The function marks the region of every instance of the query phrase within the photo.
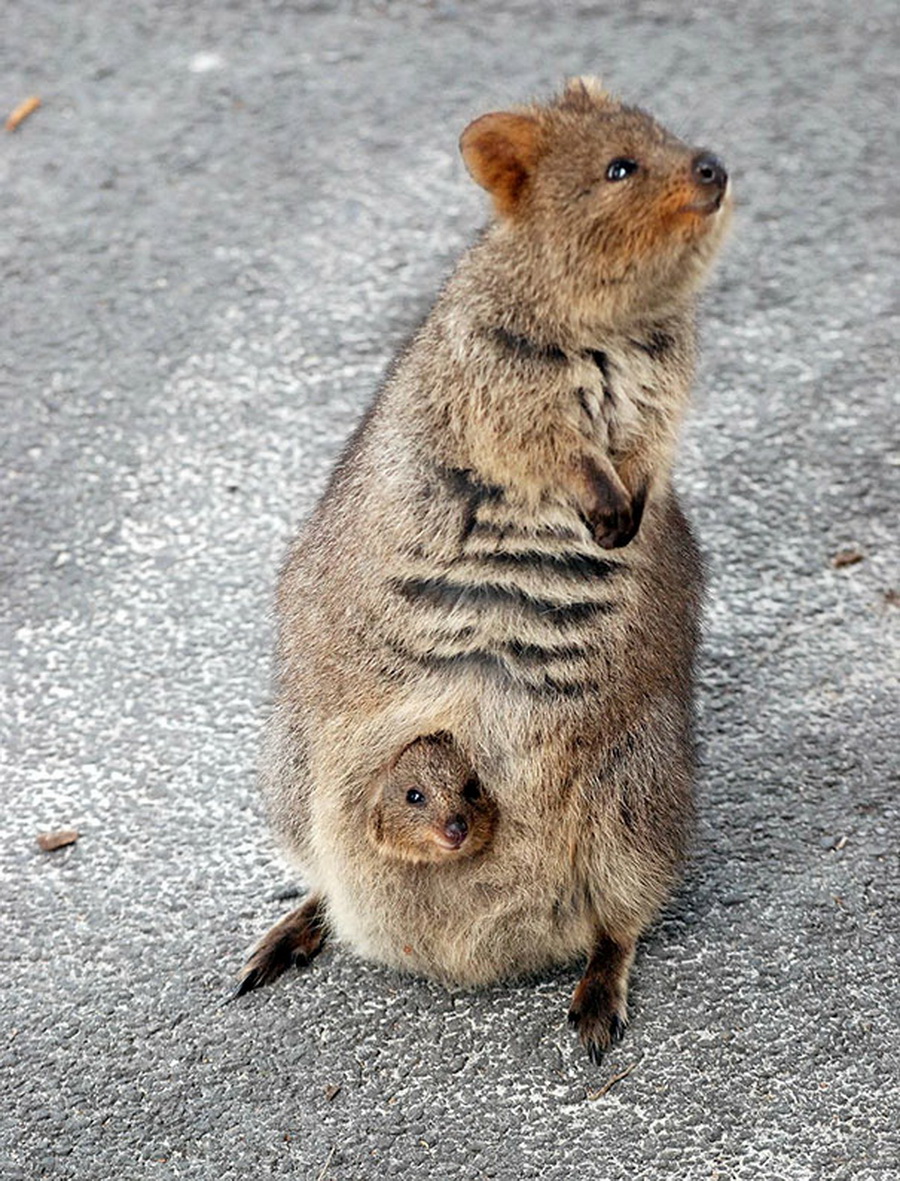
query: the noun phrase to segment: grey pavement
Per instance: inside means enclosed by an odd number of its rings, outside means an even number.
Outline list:
[[[15,133],[0,133],[2,437],[3,694],[0,1174],[3,1178],[477,1178],[882,1181],[900,1176],[898,1068],[897,539],[897,139],[898,26],[892,0],[794,3],[390,3],[5,0],[0,41],[0,110],[38,92],[44,103]],[[704,356],[678,478],[710,560],[711,586],[701,680],[701,825],[687,881],[640,948],[628,1037],[597,1069],[576,1045],[563,1017],[578,968],[476,993],[452,993],[328,949],[312,969],[231,1005],[221,1005],[249,943],[291,904],[274,896],[294,883],[267,834],[253,779],[269,682],[272,593],[280,556],[397,346],[485,215],[483,195],[468,181],[454,145],[469,117],[553,88],[565,74],[590,72],[728,160],[741,208],[703,309]],[[82,833],[75,847],[43,854],[35,834],[69,826]],[[863,560],[835,568],[832,555],[851,547]]]

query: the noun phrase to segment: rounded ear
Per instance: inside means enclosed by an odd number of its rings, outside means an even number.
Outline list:
[[[482,116],[471,123],[464,131],[460,139],[460,150],[467,168],[474,180],[491,194],[498,213],[508,216],[515,212],[539,156],[539,123],[533,116],[507,112],[496,112]]]

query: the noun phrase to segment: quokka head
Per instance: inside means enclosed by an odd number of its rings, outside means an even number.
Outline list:
[[[438,733],[415,740],[396,756],[376,780],[369,802],[366,833],[374,846],[386,856],[413,863],[447,863],[470,857],[484,849],[492,838],[496,819],[496,806],[485,793],[477,776],[449,735]]]
[[[650,310],[698,287],[723,237],[732,204],[727,172],[721,160],[707,149],[688,146],[639,108],[627,106],[603,90],[597,79],[575,78],[551,103],[484,115],[468,125],[461,138],[460,149],[471,176],[489,192],[508,239],[518,243],[517,264],[533,268],[533,284],[547,290],[556,285],[562,297],[589,313],[592,303],[602,319],[603,311]]]

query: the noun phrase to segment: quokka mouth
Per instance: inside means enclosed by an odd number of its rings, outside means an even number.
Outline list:
[[[723,203],[725,195],[725,190],[722,190],[706,200],[693,202],[682,207],[681,212],[690,213],[697,213],[706,216],[716,213],[721,207]]]
[[[459,851],[467,839],[466,835],[459,840],[451,840],[442,833],[432,833],[431,838],[434,844],[438,846],[442,851],[449,853]]]

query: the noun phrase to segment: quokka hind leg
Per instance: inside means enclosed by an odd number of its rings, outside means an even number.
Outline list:
[[[286,915],[269,930],[258,943],[243,967],[240,979],[232,995],[233,999],[272,982],[290,967],[302,967],[309,963],[321,949],[327,933],[327,926],[322,899],[314,895],[297,908]]]
[[[574,993],[568,1016],[569,1023],[577,1029],[582,1043],[595,1063],[599,1064],[605,1051],[622,1037],[627,1023],[627,997],[629,972],[634,958],[636,945],[634,938],[615,937],[605,932],[599,934],[585,972]]]

